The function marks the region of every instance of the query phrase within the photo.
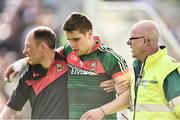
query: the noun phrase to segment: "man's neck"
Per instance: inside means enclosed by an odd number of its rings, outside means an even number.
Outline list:
[[[55,51],[52,50],[52,51],[47,52],[42,61],[42,64],[41,65],[45,68],[49,68],[53,61],[54,61],[55,55]]]
[[[96,43],[94,39],[92,39],[89,45],[89,49],[87,49],[86,54],[87,55],[93,52],[93,50],[96,45]]]
[[[157,46],[156,48],[154,48],[150,50],[149,49],[149,53],[148,51],[141,59],[140,57],[141,62],[145,62],[146,58],[151,55],[155,54],[159,49]]]

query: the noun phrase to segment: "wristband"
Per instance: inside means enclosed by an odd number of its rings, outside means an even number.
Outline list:
[[[103,113],[105,117],[106,115],[106,114],[102,107],[100,107],[100,109]]]

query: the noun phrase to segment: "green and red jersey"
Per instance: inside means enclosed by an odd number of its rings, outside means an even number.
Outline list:
[[[69,117],[72,118],[80,118],[81,115],[87,111],[91,109],[99,107],[115,99],[115,93],[114,91],[109,93],[105,92],[100,86],[100,83],[106,80],[109,80],[116,77],[124,74],[128,71],[128,67],[125,60],[119,55],[115,53],[112,49],[102,44],[98,38],[99,37],[94,37],[94,39],[96,43],[96,45],[91,53],[87,55],[78,56],[73,50],[70,45],[71,44],[66,44],[63,50],[62,48],[60,54],[63,54],[66,58],[69,70],[68,78],[68,82],[69,106],[70,111],[68,112],[70,113]],[[112,115],[106,118],[112,118],[110,119],[116,118],[116,115]]]

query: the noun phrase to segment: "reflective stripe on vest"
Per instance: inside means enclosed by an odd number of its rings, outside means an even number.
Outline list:
[[[175,98],[170,101],[169,100],[168,106],[169,108],[174,109],[174,107],[178,105],[179,103],[180,105],[180,96],[179,96]]]
[[[173,111],[169,108],[168,107],[168,106],[161,104],[137,104],[137,109],[136,107],[137,112],[143,111],[146,112],[171,112]]]

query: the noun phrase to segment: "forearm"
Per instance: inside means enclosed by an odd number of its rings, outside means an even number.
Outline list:
[[[4,74],[4,78],[6,82],[7,81],[10,82],[11,80],[11,78],[13,78],[21,71],[23,67],[27,65],[29,62],[29,58],[27,57],[22,59],[21,59],[15,62],[9,66],[6,70]]]
[[[25,66],[29,63],[29,57],[25,57],[27,58],[23,58],[13,63],[12,66],[14,70],[15,71],[19,71]]]
[[[101,107],[106,115],[112,114],[119,111],[124,109],[128,107],[129,103],[129,94],[130,96],[129,90],[127,90],[124,92],[114,100],[111,102],[106,104]]]
[[[15,114],[16,116],[17,111],[7,106],[5,106],[0,114],[0,119],[15,119]]]

